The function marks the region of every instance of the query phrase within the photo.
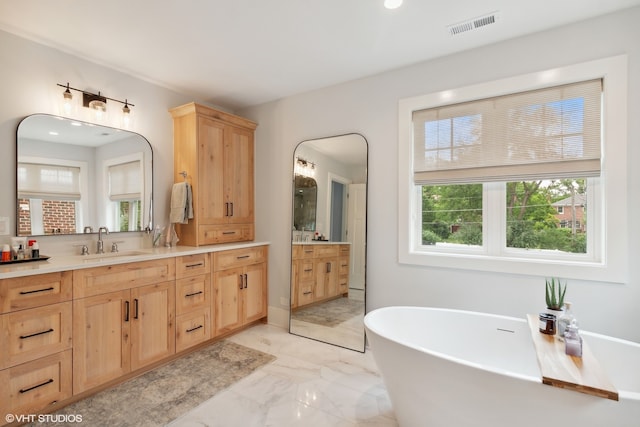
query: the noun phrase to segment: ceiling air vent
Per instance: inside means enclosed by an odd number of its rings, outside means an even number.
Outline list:
[[[490,14],[470,19],[466,21],[456,24],[448,26],[449,33],[453,36],[493,24],[497,22],[499,18],[499,14],[496,12]]]

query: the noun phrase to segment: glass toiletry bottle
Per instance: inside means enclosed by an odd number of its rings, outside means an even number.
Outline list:
[[[16,256],[17,260],[21,260],[25,259],[25,254],[24,249],[22,244],[20,244],[17,251]]]
[[[559,316],[557,323],[557,328],[558,336],[561,340],[564,339],[564,335],[567,325],[568,327],[575,318],[573,315],[571,307],[573,303],[569,302],[565,302],[564,307],[564,313]]]
[[[571,356],[582,357],[582,337],[580,336],[577,322],[574,318],[566,328],[564,338],[565,336],[565,353]]]

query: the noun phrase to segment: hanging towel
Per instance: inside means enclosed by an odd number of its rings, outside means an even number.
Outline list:
[[[184,224],[188,223],[188,219],[193,219],[192,190],[190,184],[186,182],[173,184],[171,196],[170,219],[170,223],[179,223]]]

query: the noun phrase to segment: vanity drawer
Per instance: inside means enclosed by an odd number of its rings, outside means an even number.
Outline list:
[[[314,286],[314,282],[300,282],[298,288],[298,307],[314,302],[314,294],[313,290]]]
[[[2,334],[5,339],[0,350],[0,368],[5,368],[29,361],[71,348],[72,338],[72,305],[71,301],[2,315],[0,320]]]
[[[327,257],[338,256],[339,250],[339,246],[337,245],[315,245],[315,248],[314,257],[318,258],[321,257]]]
[[[344,245],[339,245],[339,256],[349,256],[350,254],[351,245],[342,244]]]
[[[312,259],[314,256],[315,252],[314,245],[302,245],[298,247],[300,247],[300,251],[299,258],[304,259]]]
[[[228,225],[200,225],[198,229],[199,233],[199,242],[204,245],[213,244],[234,242],[243,241],[249,241],[254,240],[254,224],[232,224]]]
[[[72,396],[72,363],[71,350],[66,350],[37,360],[0,371],[0,381],[3,385],[0,389],[0,414],[33,414],[51,410],[51,406]]]
[[[348,282],[348,277],[340,276],[338,280],[338,294],[347,294],[349,289]]]
[[[75,299],[128,289],[166,281],[175,280],[175,258],[166,258],[157,260],[126,263],[94,268],[73,270],[73,294]]]
[[[200,343],[208,340],[211,336],[211,324],[210,307],[202,309],[176,317],[176,353]]]
[[[298,275],[300,281],[302,282],[306,281],[313,280],[315,276],[315,264],[312,259],[308,261],[298,261],[299,263]]]
[[[349,273],[349,257],[341,257],[338,259],[339,275],[348,275]]]
[[[209,273],[210,271],[210,253],[202,253],[204,254],[199,254],[176,257],[176,278],[179,278],[192,276]]]
[[[196,309],[209,307],[211,295],[211,274],[206,274],[193,277],[184,278],[176,280],[176,315],[180,315]]]
[[[70,271],[27,276],[0,280],[0,313],[5,313],[30,308],[42,306],[71,300],[72,296],[72,274]]]
[[[218,252],[214,252],[213,257],[214,271],[218,271],[242,266],[265,262],[267,258],[267,250],[266,246],[260,246],[256,247],[253,247],[241,249],[227,250]]]

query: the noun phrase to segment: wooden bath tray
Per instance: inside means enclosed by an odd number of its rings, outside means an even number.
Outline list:
[[[542,383],[549,385],[572,390],[614,400],[619,400],[617,391],[600,365],[589,349],[585,340],[583,339],[582,358],[565,355],[565,344],[556,337],[544,334],[539,332],[539,320],[538,315],[528,313],[527,318],[542,375]]]

